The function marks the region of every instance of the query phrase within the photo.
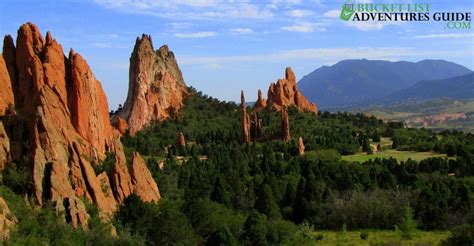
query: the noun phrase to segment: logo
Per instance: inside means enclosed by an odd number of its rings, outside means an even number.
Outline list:
[[[341,19],[345,21],[348,21],[352,16],[355,12],[354,8],[354,4],[350,3],[345,3],[342,8],[340,16]]]
[[[367,3],[360,3],[352,2],[355,0],[345,0],[342,7],[340,15],[340,19],[344,21],[353,21],[358,22],[362,21],[383,22],[422,22],[426,23],[430,21],[446,23],[444,29],[471,29],[472,13],[470,12],[434,12],[430,3],[380,3],[375,2]]]

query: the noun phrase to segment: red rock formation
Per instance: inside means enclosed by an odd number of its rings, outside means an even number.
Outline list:
[[[12,83],[15,105],[20,110],[15,114],[6,115],[0,123],[0,165],[4,165],[5,161],[10,157],[20,165],[32,166],[33,197],[38,205],[42,205],[45,198],[51,200],[58,211],[64,211],[69,218],[73,226],[86,228],[89,218],[82,199],[88,200],[96,204],[103,219],[108,219],[120,203],[135,190],[145,201],[159,201],[159,192],[155,182],[144,164],[138,163],[133,171],[134,185],[126,164],[126,159],[119,138],[119,133],[113,131],[108,114],[107,101],[105,94],[86,62],[80,55],[71,51],[68,59],[64,56],[61,45],[56,42],[48,32],[45,41],[36,26],[30,23],[21,26],[18,32],[17,47],[13,46],[11,39],[6,36],[3,56],[7,61],[5,66],[0,62],[1,76],[7,75]],[[110,178],[105,172],[96,174],[91,165],[99,165],[108,150],[115,154],[116,164]],[[2,88],[5,81],[2,77]]]
[[[114,187],[115,195],[119,203],[123,202],[124,199],[133,193],[133,189],[132,180],[127,167],[126,158],[120,141],[116,138],[115,143],[116,154],[115,157],[116,163],[114,167],[113,174],[113,183]]]
[[[243,91],[241,91],[241,131],[240,142],[243,143],[250,143],[250,120],[248,115],[246,111],[245,97]]]
[[[16,55],[14,42],[11,36],[7,34],[4,38],[3,47],[3,57],[6,64],[7,69],[10,76],[11,83],[12,85],[16,85],[17,77],[17,72],[15,59]],[[18,88],[13,88],[13,89],[16,95]]]
[[[262,120],[258,118],[257,112],[255,111],[254,110],[251,114],[250,126],[251,138],[254,141],[262,137],[263,133]]]
[[[9,107],[13,107],[14,103],[14,96],[9,74],[4,60],[2,56],[0,56],[0,110],[0,116],[4,115],[8,109]]]
[[[143,159],[141,157],[137,152],[133,153],[132,162],[131,174],[133,186],[133,190],[136,194],[140,196],[143,201],[150,202],[158,202],[161,197],[157,186]]]
[[[10,144],[9,139],[7,135],[2,122],[0,120],[0,171],[2,171],[4,169],[5,165],[8,161],[10,157]]]
[[[15,216],[10,210],[7,204],[4,199],[0,196],[0,235],[3,242],[5,242],[8,240],[10,232],[13,226],[18,222],[16,217]]]
[[[116,116],[114,122],[113,120],[113,125],[118,131],[121,135],[125,135],[127,131],[128,127],[128,125],[126,121],[121,117],[120,116]]]
[[[286,107],[283,107],[281,111],[281,127],[282,137],[282,141],[287,142],[291,139],[290,129],[288,112],[287,111]]]
[[[183,107],[183,99],[186,94],[186,86],[174,55],[165,45],[155,52],[150,35],[143,35],[141,39],[137,38],[133,52],[130,59],[129,82],[129,89],[127,98],[122,110],[117,114],[128,122],[129,132],[133,136],[137,131],[142,129],[152,121],[160,121],[173,116]]]
[[[296,106],[299,111],[305,111],[317,113],[317,108],[315,104],[311,103],[298,91],[296,83],[296,78],[294,72],[288,67],[285,72],[285,79],[278,79],[277,83],[271,83],[268,91],[268,95],[267,104],[273,108],[277,110],[281,110],[284,106]]]
[[[76,131],[96,149],[100,153],[110,150],[110,144],[113,133],[110,123],[109,113],[106,96],[100,84],[95,78],[85,60],[78,54],[71,50],[69,54],[69,58],[71,79],[71,85],[69,106],[71,113],[72,122]]]
[[[34,25],[30,23],[22,25],[18,31],[16,46],[15,60],[18,74],[16,84],[17,91],[15,95],[15,99],[18,103],[17,107],[21,108],[25,112],[30,114],[34,106],[30,103],[35,96],[38,95],[40,90],[44,84],[44,75],[43,66],[41,60],[41,55],[44,45],[44,40],[40,33],[39,29]]]
[[[259,111],[260,111],[265,108],[266,108],[267,104],[267,101],[263,98],[261,90],[258,90],[258,98],[255,104],[254,105],[254,110],[258,112]]]
[[[184,147],[186,146],[185,137],[184,139],[184,135],[181,131],[178,136],[178,146],[180,147]]]
[[[305,151],[305,147],[304,142],[302,137],[300,136],[298,140],[298,152],[300,156],[304,155]]]

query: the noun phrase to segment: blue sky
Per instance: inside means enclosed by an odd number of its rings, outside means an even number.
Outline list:
[[[155,49],[166,43],[175,54],[187,84],[193,86],[207,94],[225,100],[239,101],[240,89],[244,90],[249,101],[256,99],[258,88],[266,93],[269,83],[284,76],[284,68],[291,65],[298,79],[323,65],[331,65],[341,60],[357,58],[418,61],[425,59],[446,59],[474,69],[474,33],[472,29],[448,30],[443,22],[347,22],[342,21],[338,17],[343,1],[305,0],[264,0],[260,1],[186,0],[167,1],[161,0],[1,0],[0,5],[0,34],[11,34],[16,38],[16,31],[21,24],[30,21],[38,25],[43,35],[49,30],[62,45],[66,54],[71,47],[84,56],[106,91],[111,109],[125,101],[128,88],[128,75],[129,59],[136,37],[146,32],[152,36]],[[474,3],[470,1],[425,1],[431,4],[432,12],[474,12]],[[378,3],[396,2],[388,0],[374,1]],[[417,2],[408,0],[401,3]]]

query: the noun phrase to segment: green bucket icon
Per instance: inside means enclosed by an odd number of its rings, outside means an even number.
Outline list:
[[[340,17],[342,20],[347,21],[351,18],[355,11],[354,10],[354,4],[350,3],[347,3],[343,5],[341,12]]]

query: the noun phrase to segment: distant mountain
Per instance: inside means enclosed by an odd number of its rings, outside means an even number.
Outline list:
[[[332,66],[324,66],[316,70],[305,76],[299,81],[298,86],[304,95],[311,101],[317,103],[319,107],[328,107],[353,104],[364,101],[369,101],[387,96],[395,92],[409,87],[422,80],[430,80],[445,79],[466,74],[472,71],[465,67],[455,63],[442,60],[424,60],[416,63],[404,61],[395,62],[361,59],[363,60],[347,60],[341,61]]]
[[[474,73],[470,73],[465,75],[446,79],[436,80],[429,80],[421,81],[410,87],[399,91],[394,93],[387,97],[384,101],[389,103],[394,102],[413,99],[416,100],[423,100],[444,97],[448,97],[454,99],[465,99],[474,98]]]

